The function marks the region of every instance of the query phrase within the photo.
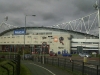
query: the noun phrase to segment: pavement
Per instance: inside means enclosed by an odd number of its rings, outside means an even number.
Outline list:
[[[22,60],[21,63],[27,66],[31,72],[32,74],[33,75],[72,75],[68,73],[68,72],[56,67],[50,65],[42,64],[39,62],[34,62],[30,60]]]

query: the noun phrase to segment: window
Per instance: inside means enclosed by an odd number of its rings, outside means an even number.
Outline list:
[[[11,37],[14,38],[16,37]]]
[[[48,43],[52,43],[52,41],[48,41]]]
[[[37,33],[40,35],[44,35],[46,33]]]
[[[13,40],[12,43],[14,43]]]
[[[77,42],[72,42],[71,40],[71,43],[79,43]]]
[[[43,36],[42,39],[46,39],[48,37]]]
[[[27,43],[30,43],[28,40]]]
[[[45,34],[50,35],[52,34],[52,32],[48,32]]]
[[[19,38],[19,36],[15,36],[18,38]]]
[[[29,33],[26,33],[26,35],[29,35]]]
[[[20,43],[19,40],[18,43]]]
[[[93,42],[93,44],[100,44],[97,42]]]
[[[31,36],[26,36],[29,38],[31,38]]]

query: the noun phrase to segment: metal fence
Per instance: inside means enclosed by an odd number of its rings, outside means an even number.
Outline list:
[[[69,70],[73,72],[77,73],[77,75],[100,75],[100,65],[96,65],[91,63],[86,63],[81,61],[75,60],[70,61],[68,58],[64,58],[54,57],[44,57],[44,64],[48,64],[59,67],[65,70]],[[33,61],[35,61],[43,63],[43,57],[41,56],[42,57],[39,56],[37,57],[33,57]]]
[[[5,63],[1,64],[0,65],[0,74],[3,75],[20,75],[20,55],[16,54],[14,55],[9,55],[11,56],[7,55],[0,55],[0,61],[2,62],[3,61],[7,61]]]

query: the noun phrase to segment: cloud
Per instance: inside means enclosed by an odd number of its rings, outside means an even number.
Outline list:
[[[75,7],[77,7],[79,11],[83,12],[87,12],[85,13],[89,12],[94,11],[93,5],[95,4],[95,0],[81,0],[83,1],[79,0],[73,0],[73,5],[74,3]]]
[[[93,5],[95,2],[95,0],[0,0],[0,22],[4,21],[4,17],[7,16],[8,16],[8,21],[6,22],[12,25],[19,26],[24,26],[25,24],[25,15],[36,15],[36,17],[34,17],[28,16],[27,19],[27,26],[32,26],[36,25],[43,26],[48,26],[60,24],[66,22],[67,22],[80,18],[96,11],[95,9],[94,11]],[[85,19],[85,22],[87,22],[87,19]]]

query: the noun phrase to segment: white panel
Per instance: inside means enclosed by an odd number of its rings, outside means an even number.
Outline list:
[[[98,42],[100,40],[98,39],[72,39],[72,42]]]
[[[72,47],[82,46],[87,47],[98,47],[98,45],[88,44],[72,44]]]

